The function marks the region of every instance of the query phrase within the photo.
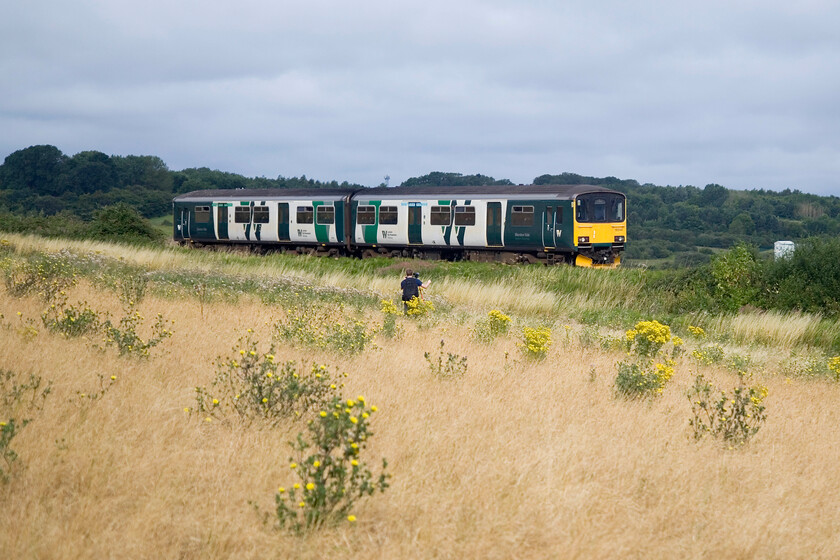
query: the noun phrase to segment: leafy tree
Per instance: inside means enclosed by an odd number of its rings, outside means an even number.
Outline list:
[[[106,192],[118,185],[116,168],[110,157],[102,152],[94,151],[85,151],[74,155],[68,163],[66,172],[62,176],[62,191],[69,191],[79,194],[99,192]]]
[[[6,157],[3,164],[0,168],[0,187],[7,190],[12,190],[29,195],[55,195],[60,194],[60,180],[69,159],[57,148],[49,145],[36,145],[15,152]]]
[[[700,195],[699,200],[700,204],[703,206],[718,208],[722,207],[729,195],[729,191],[723,186],[716,184],[707,184]]]
[[[742,212],[733,219],[729,226],[729,232],[737,236],[746,236],[751,235],[755,232],[756,226],[750,215],[746,212]]]
[[[506,179],[497,180],[492,177],[479,174],[473,175],[464,175],[456,173],[433,172],[424,176],[411,178],[403,182],[401,186],[407,187],[418,186],[476,186],[499,185],[512,185],[513,183]]]

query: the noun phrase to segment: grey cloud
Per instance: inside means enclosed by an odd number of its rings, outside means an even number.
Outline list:
[[[377,184],[387,172],[395,183],[434,170],[479,172],[526,183],[539,174],[565,171],[630,178],[662,184],[722,184],[735,188],[794,188],[826,194],[838,192],[840,128],[834,107],[840,91],[839,42],[832,22],[840,21],[840,8],[832,2],[763,3],[687,2],[424,2],[267,2],[258,0],[124,3],[89,0],[71,3],[37,0],[2,8],[0,24],[0,156],[35,143],[51,143],[68,153],[90,148],[118,154],[154,153],[174,168],[203,165],[251,175],[298,175]]]

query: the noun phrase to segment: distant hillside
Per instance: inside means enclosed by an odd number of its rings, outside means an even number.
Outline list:
[[[236,174],[202,168],[171,171],[158,156],[109,156],[99,151],[83,151],[71,157],[64,154],[55,146],[39,145],[17,151],[7,156],[0,168],[0,207],[16,214],[36,212],[51,216],[65,210],[87,221],[97,209],[122,202],[134,207],[145,217],[159,216],[170,212],[173,195],[195,190],[247,188],[333,188],[340,186],[362,186],[333,181],[326,183],[305,178],[247,178]]]
[[[99,151],[84,151],[69,157],[54,146],[40,145],[19,150],[6,157],[0,168],[0,228],[20,230],[30,224],[34,230],[47,235],[85,235],[85,227],[103,207],[126,203],[147,218],[168,214],[173,196],[193,190],[247,188],[307,188],[364,187],[346,182],[323,182],[305,178],[249,178],[236,174],[202,168],[173,171],[157,156],[109,156]],[[713,183],[702,188],[691,186],[659,186],[611,177],[597,178],[568,173],[536,176],[534,184],[597,184],[628,194],[629,240],[626,256],[630,261],[670,259],[670,265],[683,266],[706,263],[715,250],[730,247],[740,241],[769,248],[774,241],[784,239],[796,241],[809,237],[831,237],[840,235],[840,198],[812,195],[790,190],[779,192],[761,190],[735,191]],[[470,175],[443,171],[405,180],[403,186],[511,185],[511,181],[478,174]],[[38,215],[27,222],[20,217]]]

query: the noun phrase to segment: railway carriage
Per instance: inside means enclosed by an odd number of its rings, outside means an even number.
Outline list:
[[[585,266],[618,264],[626,239],[626,199],[623,193],[593,186],[528,185],[516,186],[376,188],[356,191],[350,206],[353,244],[370,255],[375,253],[389,255],[399,250],[419,257],[517,262],[566,262]]]
[[[270,189],[239,189],[195,191],[176,197],[173,202],[174,216],[174,238],[177,242],[204,245],[249,245],[254,248],[282,247],[303,252],[322,251],[337,253],[347,245],[347,209],[353,189],[292,189],[288,190]]]
[[[378,188],[362,189],[264,190],[231,190],[197,191],[176,197],[173,203],[176,241],[201,245],[244,244],[262,250],[270,248],[307,253],[366,256],[373,255],[517,262],[572,263],[581,266],[614,266],[619,263],[626,239],[626,196],[620,192],[589,185],[521,185],[515,186]]]

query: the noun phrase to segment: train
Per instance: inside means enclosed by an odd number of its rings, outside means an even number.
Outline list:
[[[173,237],[179,244],[200,247],[242,246],[256,252],[279,251],[326,256],[387,257],[556,264],[564,263],[588,267],[618,267],[626,242],[627,201],[624,193],[592,185],[510,185],[506,186],[386,187],[363,188],[198,190],[173,198]]]

